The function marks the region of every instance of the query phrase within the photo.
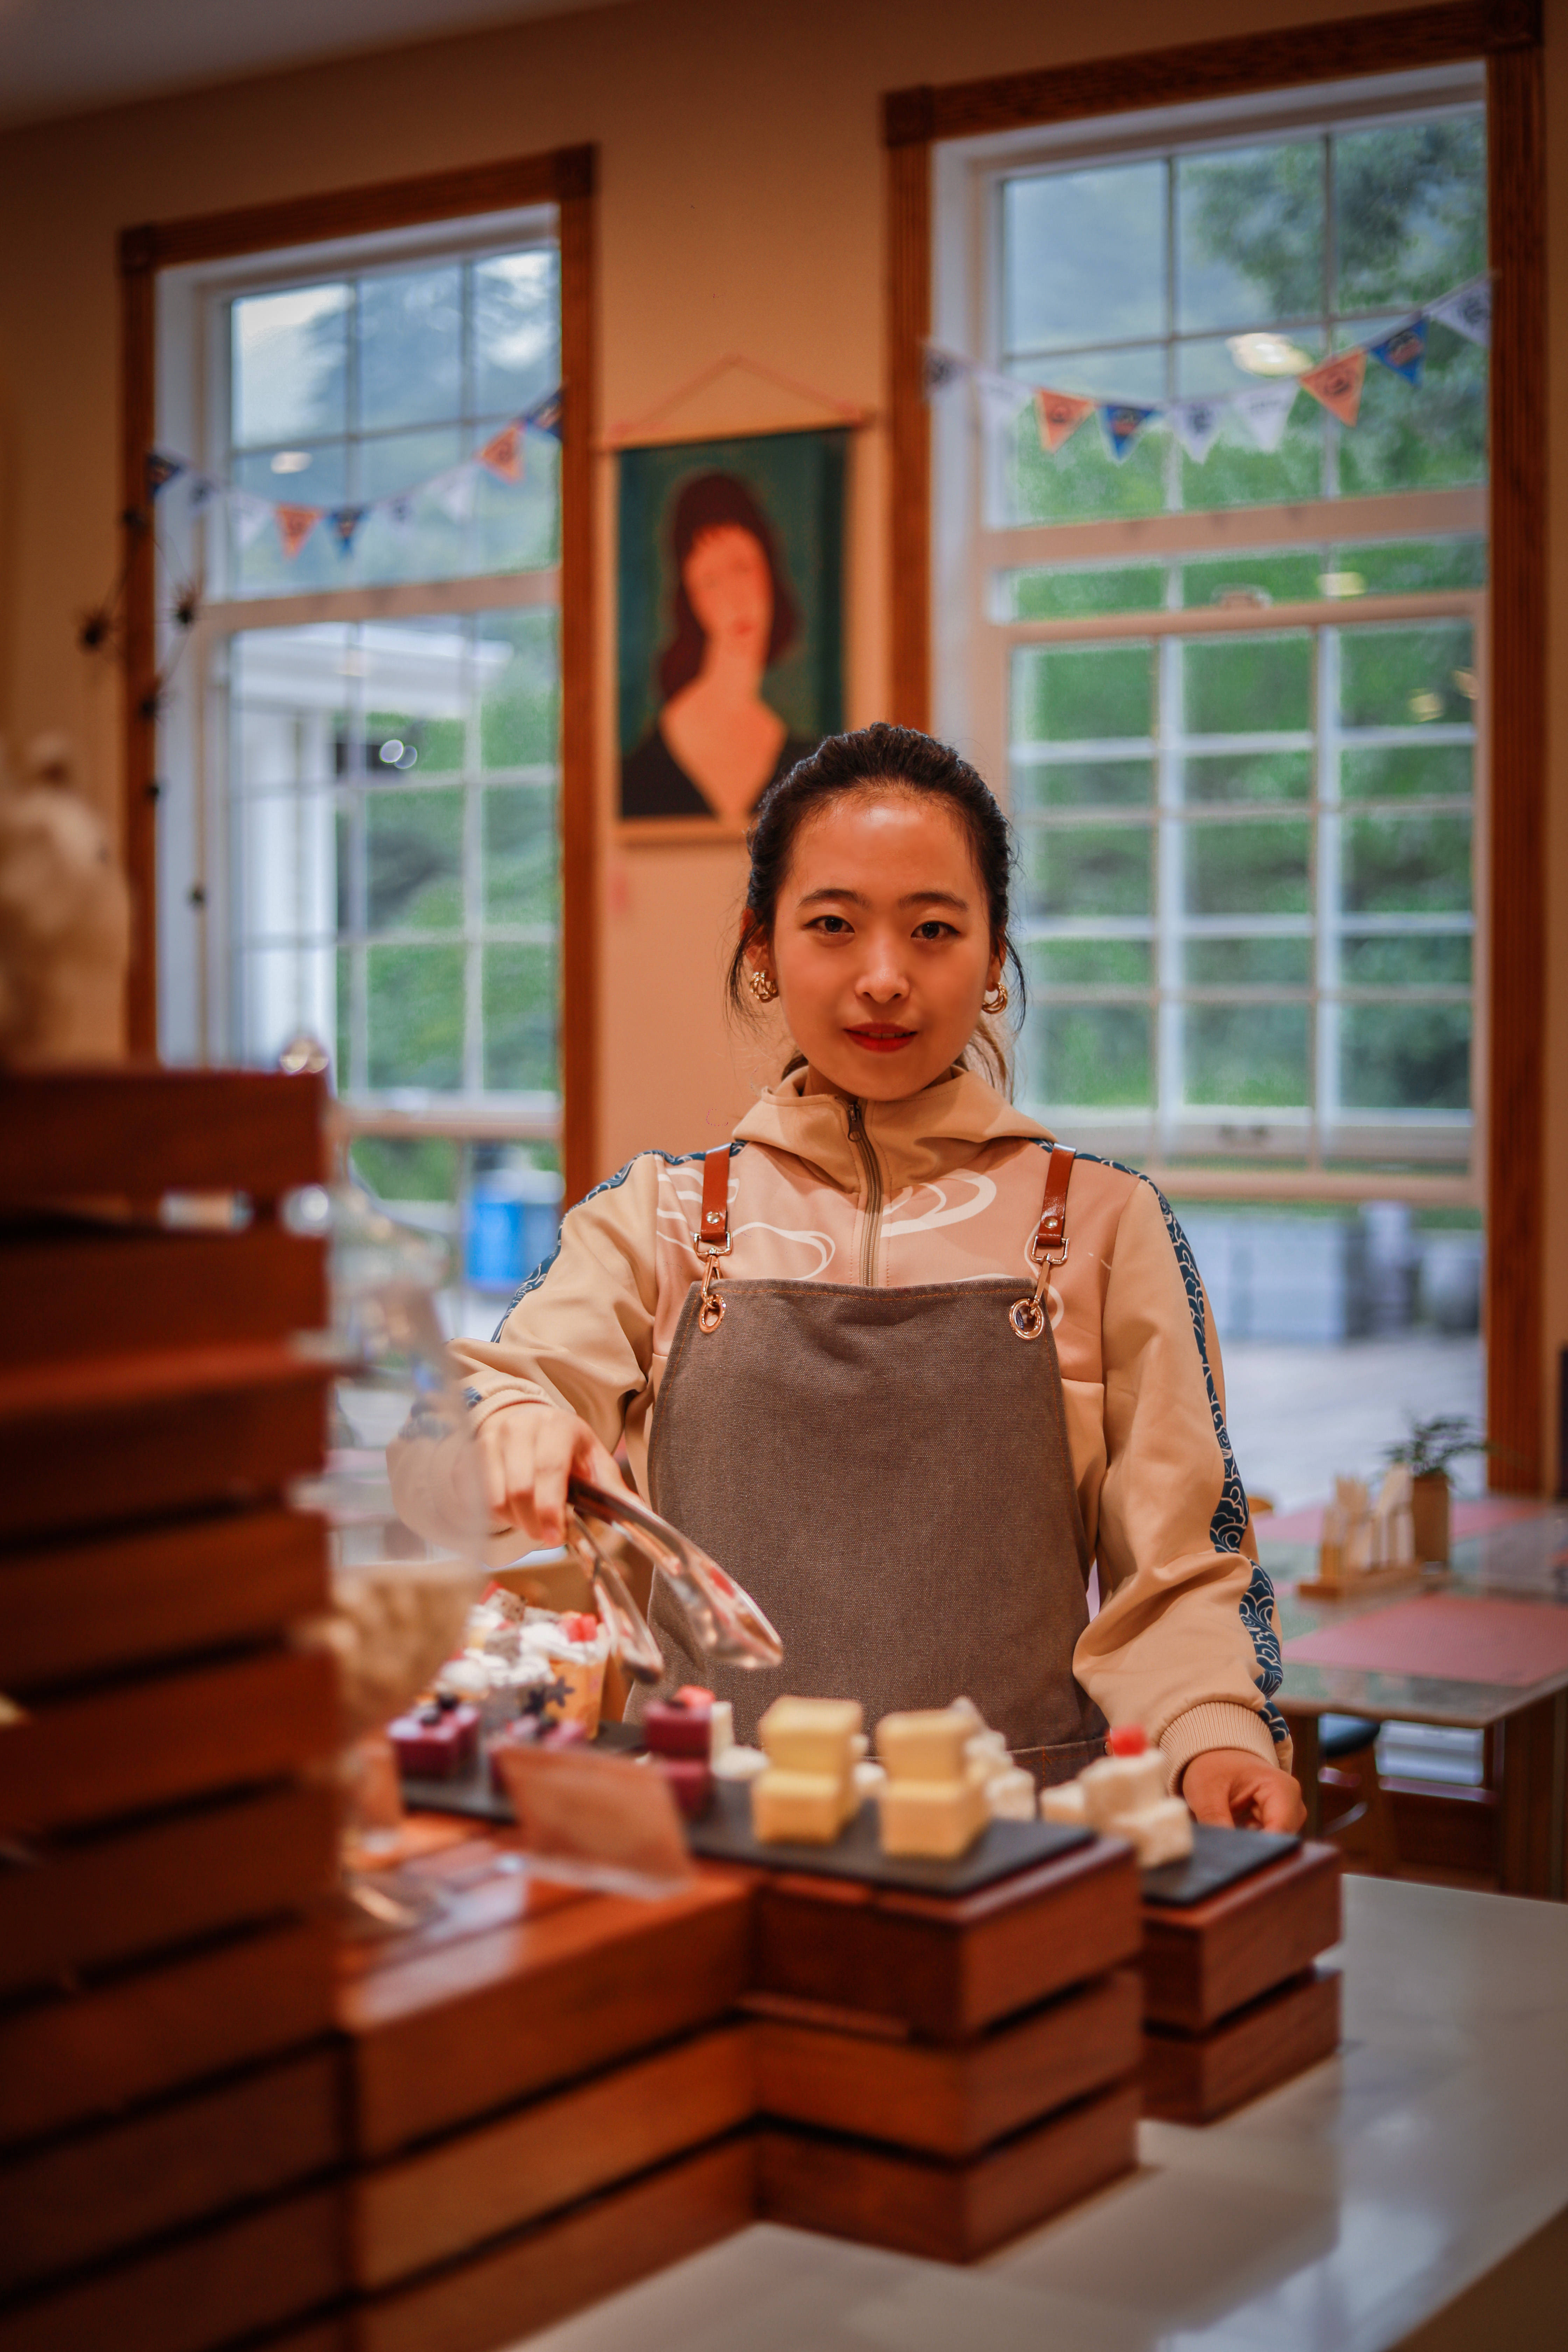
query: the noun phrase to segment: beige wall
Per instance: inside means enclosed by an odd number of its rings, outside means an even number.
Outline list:
[[[114,236],[121,226],[592,140],[601,151],[601,417],[608,424],[651,405],[711,357],[736,349],[870,410],[883,400],[882,170],[877,99],[881,90],[1361,12],[1326,0],[1122,0],[1099,12],[1029,0],[637,0],[631,5],[269,77],[10,134],[0,146],[0,729],[13,739],[64,724],[83,738],[105,803],[115,792],[115,678],[74,650],[73,617],[100,596],[114,568],[117,478]],[[689,1150],[722,1134],[743,1102],[758,1053],[725,1030],[716,977],[743,877],[735,849],[607,849],[604,868],[601,1160],[606,1170],[646,1144]],[[847,706],[854,722],[879,714],[885,689],[884,436],[873,424],[858,448],[851,528]],[[1568,1200],[1568,780],[1563,772],[1568,681],[1552,685],[1551,1174],[1553,1199]],[[1553,255],[1567,252],[1568,0],[1548,0]],[[785,395],[736,378],[679,416],[682,429],[754,430],[803,419]],[[1568,1230],[1551,1237],[1547,1296],[1550,1349],[1568,1340]],[[1555,469],[1551,516],[1552,590],[1568,584],[1568,467]],[[605,594],[601,677],[605,817],[611,793],[610,606]],[[1554,360],[1568,331],[1568,290],[1557,262],[1551,330]],[[611,467],[604,467],[601,546],[609,554]]]

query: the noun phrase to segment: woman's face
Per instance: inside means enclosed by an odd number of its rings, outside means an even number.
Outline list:
[[[905,1098],[939,1078],[961,1054],[979,1018],[982,996],[1000,971],[991,940],[985,895],[966,835],[945,801],[894,788],[842,796],[803,824],[779,898],[772,940],[754,948],[751,961],[772,971],[780,989],[784,1018],[817,1081],[847,1095],[885,1101]]]
[[[764,666],[773,624],[773,586],[766,554],[753,533],[739,525],[722,524],[699,534],[682,568],[682,581],[695,615],[711,647],[751,657],[759,670]]]

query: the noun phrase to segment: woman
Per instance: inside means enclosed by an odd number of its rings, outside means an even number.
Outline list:
[[[472,1389],[488,1499],[499,1528],[558,1542],[568,1475],[611,1483],[620,1437],[654,1505],[752,1590],[785,1643],[783,1674],[710,1671],[661,1587],[653,1609],[671,1681],[712,1684],[733,1701],[742,1734],[778,1689],[859,1697],[870,1722],[892,1706],[937,1706],[965,1692],[1045,1780],[1065,1778],[1100,1750],[1107,1719],[1143,1724],[1199,1819],[1292,1828],[1303,1819],[1284,1721],[1269,1702],[1279,1677],[1271,1587],[1251,1555],[1246,1500],[1230,1452],[1207,1306],[1184,1237],[1146,1178],[1058,1145],[981,1075],[1002,1066],[985,1020],[1007,1003],[1009,832],[987,787],[953,752],[915,732],[882,726],[832,739],[768,791],[752,831],[749,895],[730,975],[733,1000],[779,1001],[798,1054],[719,1150],[685,1159],[644,1153],[566,1215],[556,1255],[525,1285],[492,1344],[458,1343]],[[1085,1589],[1096,1559],[1104,1602],[1091,1624]]]
[[[660,658],[658,677],[663,702],[656,727],[622,763],[621,816],[716,816],[737,826],[749,814],[764,788],[812,750],[811,741],[793,735],[760,694],[762,676],[795,642],[799,618],[766,518],[745,485],[731,475],[712,472],[689,482],[680,493],[671,523],[671,552],[676,581],[675,636]]]

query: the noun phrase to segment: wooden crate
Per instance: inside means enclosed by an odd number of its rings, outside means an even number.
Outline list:
[[[1144,2112],[1162,2119],[1194,2125],[1207,2124],[1333,2054],[1341,2040],[1340,1979],[1336,1970],[1316,1968],[1287,1980],[1197,2035],[1151,2026],[1143,2037],[1142,2086]]]
[[[828,1877],[763,1874],[759,1889],[756,1990],[860,2012],[896,2017],[927,2037],[959,2041],[1068,1987],[1100,1975],[1136,1956],[1141,1937],[1137,1878],[1130,1848],[1099,1840],[956,1900],[900,1892]]]
[[[952,2163],[876,2144],[769,2124],[759,2132],[757,2209],[761,2217],[947,2262],[968,2263],[1131,2169],[1134,2164],[1139,2097],[1135,2085],[1122,2085],[1081,2102],[966,2162]]]
[[[1186,1907],[1145,1904],[1141,1959],[1146,2020],[1162,2026],[1196,2033],[1312,1965],[1318,1954],[1339,1940],[1341,1930],[1341,1856],[1332,1845],[1306,1842],[1294,1853],[1195,1905]]]
[[[885,2021],[870,2018],[846,2022],[772,2013],[763,1996],[753,2007],[757,2108],[769,2118],[889,2142],[906,2149],[947,2159],[966,2159],[996,2141],[1135,2072],[1141,2055],[1139,1980],[1131,1970],[1118,1970],[962,2042],[928,2042],[886,2029]]]

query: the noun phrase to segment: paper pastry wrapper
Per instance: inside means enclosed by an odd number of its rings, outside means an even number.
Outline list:
[[[613,1892],[656,1897],[676,1891],[692,1877],[693,1869],[673,1797],[661,1776],[622,1758],[585,1752],[581,1747],[552,1750],[519,1743],[494,1751],[516,1817],[520,1844],[539,1874]]]
[[[602,1655],[591,1661],[576,1661],[553,1657],[547,1658],[552,1678],[566,1685],[566,1699],[552,1704],[546,1710],[547,1719],[580,1721],[589,1740],[595,1737],[599,1727],[606,1659]]]

